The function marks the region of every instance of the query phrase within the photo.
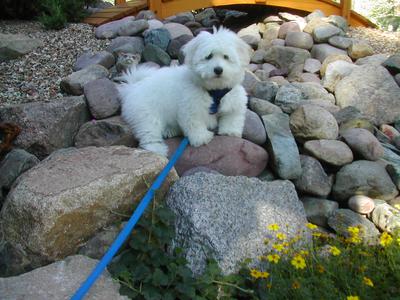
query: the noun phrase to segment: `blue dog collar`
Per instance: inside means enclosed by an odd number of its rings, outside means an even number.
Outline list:
[[[209,94],[212,98],[212,103],[209,109],[209,113],[212,114],[217,114],[221,99],[229,92],[232,90],[228,88],[224,88],[226,89],[221,89],[209,90],[208,92]]]

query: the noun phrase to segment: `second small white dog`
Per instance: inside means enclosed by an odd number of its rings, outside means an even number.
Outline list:
[[[140,147],[166,156],[168,152],[168,148],[162,139],[182,135],[187,136],[191,145],[196,147],[210,142],[214,135],[213,130],[218,128],[218,134],[241,137],[244,125],[247,99],[246,93],[241,84],[244,77],[245,67],[249,64],[251,48],[234,33],[226,29],[222,28],[211,34],[204,31],[184,46],[185,64],[181,66],[157,69],[146,67],[139,67],[131,69],[121,77],[126,83],[120,85],[118,89],[122,99],[122,116],[132,129],[135,137],[139,140]]]

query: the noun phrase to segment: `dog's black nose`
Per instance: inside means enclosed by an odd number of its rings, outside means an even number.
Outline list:
[[[215,67],[214,69],[214,73],[217,75],[221,75],[223,73],[223,69],[220,67]]]

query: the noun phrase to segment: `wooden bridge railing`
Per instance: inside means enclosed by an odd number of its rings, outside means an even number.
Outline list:
[[[253,4],[273,6],[277,7],[294,9],[309,12],[319,9],[323,11],[327,15],[340,15],[347,19],[350,25],[355,26],[365,26],[375,27],[374,24],[364,17],[351,10],[352,0],[341,0],[337,2],[330,0],[148,0],[149,8],[155,12],[161,19],[181,12],[193,10],[206,7],[242,4]],[[125,0],[115,0],[115,4],[122,4],[128,2]]]

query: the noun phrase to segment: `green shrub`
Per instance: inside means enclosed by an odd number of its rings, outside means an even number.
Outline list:
[[[42,4],[44,12],[43,12],[39,18],[39,20],[46,29],[53,29],[58,30],[64,28],[67,22],[67,19],[62,6],[62,0],[42,0]]]

